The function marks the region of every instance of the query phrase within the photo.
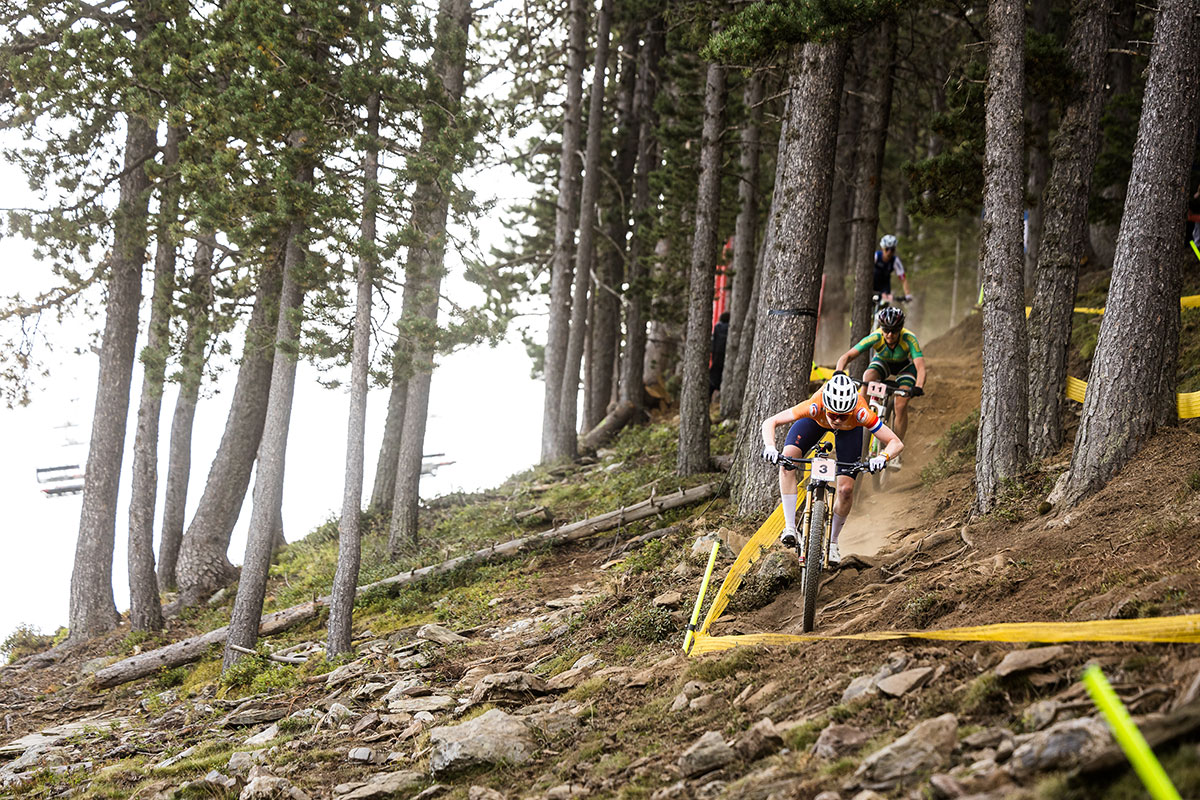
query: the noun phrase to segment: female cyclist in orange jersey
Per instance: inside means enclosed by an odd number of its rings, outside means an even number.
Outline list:
[[[899,437],[879,419],[859,394],[853,381],[846,373],[838,371],[808,400],[764,420],[762,424],[763,459],[777,465],[780,454],[775,445],[775,427],[791,423],[782,454],[797,459],[814,446],[827,431],[834,431],[836,455],[839,462],[850,463],[858,461],[863,451],[863,427],[869,430],[886,446],[882,452],[871,459],[871,471],[882,469],[888,460],[898,455],[904,446]],[[829,562],[835,566],[840,560],[838,538],[852,507],[855,479],[848,474],[849,469],[839,466],[835,501],[833,507]],[[780,467],[779,482],[785,525],[779,541],[786,546],[793,547],[796,543],[795,519],[798,494],[796,471]]]

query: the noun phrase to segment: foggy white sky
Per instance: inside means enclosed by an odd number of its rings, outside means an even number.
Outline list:
[[[87,331],[101,327],[104,320],[76,321],[62,328],[47,315],[40,330],[59,346],[48,378],[39,380],[30,406],[11,410],[0,406],[0,502],[4,522],[0,550],[0,640],[22,622],[50,632],[67,621],[69,583],[78,528],[80,496],[46,499],[35,479],[35,468],[84,462],[96,383],[97,357],[86,349]],[[430,414],[425,453],[442,452],[458,462],[422,479],[422,495],[427,498],[459,489],[489,488],[536,462],[540,447],[542,384],[529,379],[530,363],[516,332],[500,348],[474,347],[443,358],[433,376]],[[314,367],[300,363],[287,457],[283,513],[286,536],[293,541],[340,511],[343,486],[349,370],[323,376],[341,378],[344,388],[329,390],[318,386]],[[216,387],[206,385],[196,414],[188,520],[200,496],[209,465],[221,437],[236,372],[229,368]],[[47,287],[49,268],[33,260],[27,241],[0,237],[0,297]],[[131,463],[127,454],[118,509],[113,577],[118,609],[127,610],[128,471]],[[369,397],[364,495],[369,496],[386,409],[387,391],[377,388]],[[156,549],[175,392],[171,386],[164,397],[160,427],[159,500],[156,512]],[[497,169],[474,181],[505,203],[526,193],[527,185]],[[7,165],[0,163],[0,184],[8,187],[5,205],[19,205],[27,182]],[[228,555],[236,565],[243,561],[250,506],[249,491]],[[498,218],[479,221],[481,250],[501,241],[504,231]],[[135,368],[126,450],[132,447],[141,369]],[[472,288],[456,276],[445,292],[464,304],[472,301],[459,294]],[[86,446],[62,447],[67,433],[84,442]],[[65,430],[54,427],[71,420],[81,427]],[[521,323],[537,327],[543,320],[526,318]],[[72,354],[74,344],[86,347],[82,355]]]

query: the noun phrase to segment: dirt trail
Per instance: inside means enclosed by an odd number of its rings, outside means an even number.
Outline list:
[[[925,346],[927,371],[926,394],[910,402],[908,431],[906,436],[902,470],[892,474],[890,487],[882,493],[873,491],[869,477],[862,478],[856,487],[854,508],[840,539],[842,554],[854,553],[869,556],[931,520],[928,505],[918,496],[921,469],[937,456],[937,443],[950,425],[961,420],[978,406],[981,381],[980,343],[981,339],[980,317],[973,315]]]

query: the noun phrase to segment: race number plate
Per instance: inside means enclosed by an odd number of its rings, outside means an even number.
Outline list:
[[[833,481],[836,477],[836,462],[831,459],[818,458],[813,460],[811,464],[811,471],[810,476],[812,480]]]
[[[867,392],[869,397],[882,401],[886,399],[887,391],[887,387],[885,383],[872,381],[874,382],[869,382]]]

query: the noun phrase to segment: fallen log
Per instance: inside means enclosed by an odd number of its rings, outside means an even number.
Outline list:
[[[445,573],[476,560],[485,560],[499,556],[510,556],[535,546],[573,541],[629,523],[657,515],[664,511],[688,505],[713,496],[718,489],[718,483],[710,483],[663,496],[652,496],[645,501],[571,524],[501,543],[433,565],[409,571],[358,587],[359,592],[386,586],[402,585],[417,581],[429,576]]]
[[[228,625],[212,631],[130,657],[98,670],[95,674],[96,687],[107,688],[154,674],[162,669],[169,669],[199,660],[213,644],[223,644],[228,634]],[[320,608],[327,604],[327,597],[285,609],[263,616],[258,634],[264,638],[284,631],[316,617]]]
[[[573,541],[709,498],[717,492],[718,484],[710,483],[663,496],[654,495],[639,503],[574,523],[495,545],[433,565],[413,570],[357,587],[356,594],[377,588],[412,583],[429,576],[445,573],[470,562],[501,556],[510,556],[535,546]],[[216,630],[122,660],[95,672],[95,685],[99,688],[107,688],[148,676],[164,668],[172,668],[199,660],[213,644],[223,644],[228,634],[228,625]],[[331,602],[331,596],[327,595],[311,602],[278,611],[263,617],[259,632],[260,637],[275,635],[315,617],[320,609]]]
[[[586,449],[594,451],[610,441],[622,429],[632,420],[638,409],[636,405],[630,401],[625,401],[620,404],[599,423],[583,437],[581,444]]]

